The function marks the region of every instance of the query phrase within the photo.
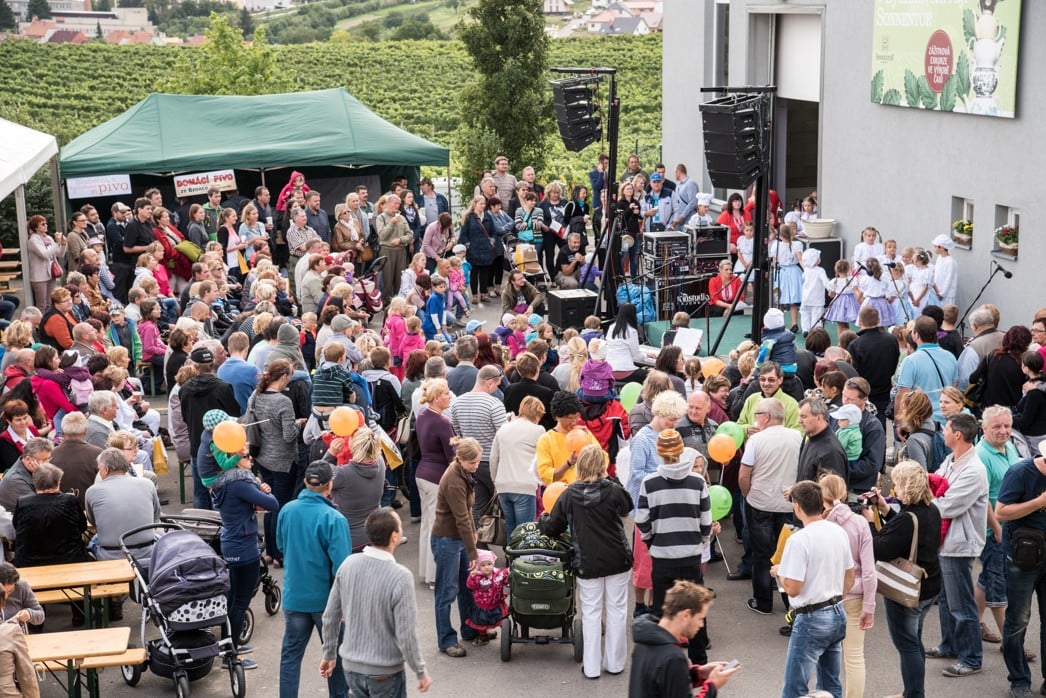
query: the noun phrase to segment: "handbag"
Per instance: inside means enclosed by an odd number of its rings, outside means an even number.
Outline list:
[[[357,260],[362,263],[367,263],[373,261],[375,254],[373,249],[370,245],[365,245],[358,253]]]
[[[910,551],[908,558],[898,558],[888,561],[876,561],[875,568],[877,580],[877,591],[885,597],[907,608],[914,608],[919,605],[922,582],[926,575],[925,570],[915,562],[918,540],[919,523],[917,518],[912,512],[907,513],[913,519],[914,529]]]
[[[190,262],[195,263],[202,256],[203,252],[201,248],[195,243],[190,240],[183,240],[174,245],[174,249],[188,259]]]
[[[61,267],[56,260],[52,260],[50,266],[50,273],[52,278],[57,279],[61,277],[63,272]]]
[[[396,444],[401,447],[401,449],[409,443],[411,434],[412,412],[408,412],[399,419],[396,430]]]
[[[487,545],[505,546],[507,542],[507,534],[505,521],[498,496],[494,494],[479,517],[477,529],[478,542]]]
[[[248,402],[247,410],[239,419],[240,424],[244,425],[250,455],[253,459],[260,453],[261,445],[261,435],[260,424],[255,412],[255,398],[253,395]]]
[[[153,472],[160,477],[169,473],[166,450],[163,443],[162,439],[157,438],[153,440],[152,449],[152,456]]]

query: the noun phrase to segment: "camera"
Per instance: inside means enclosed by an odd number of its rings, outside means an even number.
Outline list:
[[[884,265],[888,268],[892,269],[899,265],[898,264],[897,262],[885,262]]]

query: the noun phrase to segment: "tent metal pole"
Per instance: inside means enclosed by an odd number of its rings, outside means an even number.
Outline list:
[[[18,228],[18,236],[22,269],[24,306],[35,305],[29,278],[29,260],[27,214],[25,200],[25,185],[19,185],[15,191],[16,217]]]
[[[64,233],[66,229],[67,217],[67,203],[65,199],[61,180],[59,175],[57,155],[49,160],[51,178],[52,194],[53,203],[55,214],[55,229],[60,230]],[[27,265],[24,269],[28,270]]]

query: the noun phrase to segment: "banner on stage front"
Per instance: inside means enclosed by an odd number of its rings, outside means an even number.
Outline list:
[[[234,171],[230,169],[216,171],[178,175],[173,178],[175,187],[176,196],[180,198],[204,194],[213,187],[223,191],[233,190],[237,188]]]
[[[1015,117],[1021,10],[1021,0],[874,0],[871,102],[884,105],[1010,118]]]
[[[67,179],[66,184],[67,194],[70,200],[83,199],[95,199],[122,196],[128,196],[132,193],[129,175],[121,175],[117,174]]]

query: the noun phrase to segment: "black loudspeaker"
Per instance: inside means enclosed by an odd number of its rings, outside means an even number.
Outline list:
[[[769,151],[768,132],[765,115],[766,101],[763,97],[747,95],[733,95],[711,101],[701,105],[705,151],[708,172],[714,186],[726,188],[743,189],[763,173]]]
[[[551,324],[561,330],[572,327],[582,329],[584,318],[591,314],[594,314],[597,296],[595,292],[582,289],[575,290],[557,290],[549,291],[546,297],[549,312],[548,317]]]
[[[821,253],[821,265],[825,270],[830,279],[835,277],[834,267],[836,262],[841,259],[845,259],[844,241],[839,238],[819,238],[807,240],[807,248],[811,248],[818,249]]]
[[[551,81],[557,122],[561,137],[567,150],[577,152],[602,138],[602,124],[595,101],[597,94],[596,85],[588,78],[581,80],[574,78]]]

